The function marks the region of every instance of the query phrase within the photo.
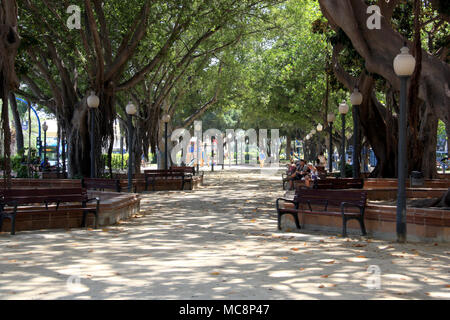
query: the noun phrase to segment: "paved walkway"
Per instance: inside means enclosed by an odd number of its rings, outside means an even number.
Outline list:
[[[144,195],[141,215],[131,220],[100,230],[54,230],[35,232],[19,232],[14,238],[5,233],[0,234],[0,299],[383,299],[388,298],[411,299],[450,298],[450,246],[442,244],[402,244],[359,238],[343,239],[335,235],[306,231],[288,233],[276,231],[276,214],[274,210],[274,200],[283,194],[279,177],[241,171],[237,174],[229,171],[204,176],[208,186],[196,191],[178,192],[161,192]],[[378,283],[374,275],[378,269],[381,273],[379,289],[369,289]],[[376,266],[373,272],[367,272],[370,265]]]

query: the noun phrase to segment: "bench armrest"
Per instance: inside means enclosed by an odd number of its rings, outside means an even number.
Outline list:
[[[100,204],[100,198],[98,197],[94,197],[96,198],[88,198],[88,199],[84,201],[84,205],[85,205],[89,202],[94,201],[96,201],[96,210],[98,213]]]
[[[299,203],[293,200],[282,198],[278,198],[276,201],[276,208],[278,212],[279,208],[279,201],[289,202],[290,203],[294,204],[296,209],[298,209]]]
[[[364,213],[365,207],[364,205],[360,205],[353,203],[346,202],[342,202],[340,206],[341,207],[341,211],[344,216],[345,212],[345,207],[355,207],[360,209],[360,213],[363,217]]]
[[[9,202],[4,202],[0,203],[0,213],[4,211],[5,206],[8,206],[13,207],[13,214],[15,214],[17,212],[18,202],[14,200]]]

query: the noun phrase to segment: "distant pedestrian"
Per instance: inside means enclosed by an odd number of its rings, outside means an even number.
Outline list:
[[[261,150],[260,153],[259,157],[260,163],[260,167],[262,168],[264,167],[264,163],[266,158],[265,154],[263,150]]]

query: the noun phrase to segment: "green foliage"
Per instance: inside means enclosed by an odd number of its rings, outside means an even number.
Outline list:
[[[121,170],[122,168],[122,156],[119,154],[112,154],[111,161],[112,169],[115,170]],[[123,168],[124,170],[128,168],[128,154],[124,154],[123,159]],[[106,153],[105,155],[104,153],[102,156],[102,163],[105,165],[104,170],[108,166],[107,157]]]
[[[353,176],[353,169],[351,165],[347,163],[345,165],[345,176],[348,178]],[[339,173],[334,173],[333,177],[340,178],[341,176],[341,174]],[[341,165],[339,161],[338,166],[339,169]]]

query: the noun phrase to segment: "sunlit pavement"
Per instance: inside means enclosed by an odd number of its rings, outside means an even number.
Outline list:
[[[96,230],[58,230],[19,232],[16,236],[0,233],[0,299],[415,299],[450,298],[450,244],[402,244],[356,237],[345,239],[336,235],[303,230],[299,232],[277,232],[276,225],[275,198],[282,196],[280,175],[255,169],[247,170],[205,172],[205,187],[194,191],[155,192],[142,195],[141,215],[112,227]]]

